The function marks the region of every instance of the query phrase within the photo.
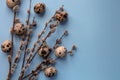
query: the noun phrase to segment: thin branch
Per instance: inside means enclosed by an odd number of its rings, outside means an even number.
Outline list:
[[[23,50],[25,44],[24,39],[22,36],[22,41],[20,43],[19,49],[17,53],[13,63],[11,67],[11,75],[14,73],[15,69],[17,66],[17,64],[21,55],[21,51]]]
[[[68,31],[66,30],[65,30],[61,37],[58,39],[56,41],[55,46],[54,44],[53,49],[56,49],[59,45],[60,44],[63,37],[67,35],[68,35]]]
[[[30,34],[28,34],[27,43],[25,47],[25,48],[24,52],[25,50],[24,55],[22,65],[21,70],[24,66],[26,55],[27,54],[26,51],[27,48],[30,40]],[[30,1],[29,10],[27,11],[28,13],[27,25],[30,26],[30,21],[31,9],[31,0]]]
[[[10,80],[11,76],[11,69],[12,63],[12,59],[14,48],[14,36],[13,32],[15,25],[16,13],[16,11],[14,11],[14,12],[13,25],[11,33],[11,37],[12,45],[12,49],[8,57],[10,60],[8,60],[9,64],[9,70],[7,78],[7,80]]]
[[[47,39],[49,36],[50,38],[51,33],[52,34],[51,30],[50,30],[47,35],[43,40],[42,44],[39,46],[37,50],[33,56],[29,57],[29,61],[28,59],[27,63],[30,64],[34,58],[37,54],[38,52],[41,48],[44,43]],[[55,28],[58,26],[59,22],[57,22],[54,27]]]
[[[34,53],[30,53],[30,55],[28,59],[25,67],[24,66],[19,77],[19,80],[21,80],[23,78],[25,71],[30,65],[30,64],[37,54],[39,50],[39,48],[40,50],[42,46],[48,37],[52,34],[50,30],[47,35],[44,39],[42,43],[38,48],[34,55],[32,54]],[[28,65],[29,65],[29,66],[28,67]]]
[[[41,65],[46,61],[43,61],[39,64],[38,65],[35,70],[31,70],[33,71],[24,77],[22,78],[25,79],[29,77],[29,76],[33,76],[33,72],[36,73],[34,72],[40,73],[41,69],[42,68],[38,68],[42,66]],[[52,50],[54,50],[56,45],[57,47],[60,43],[63,37],[67,35],[68,33],[67,29],[65,32],[64,30],[64,32],[60,38],[56,40],[56,43],[54,45]],[[54,60],[56,60],[55,58]],[[59,40],[59,41],[58,42],[58,40]]]
[[[41,48],[44,43],[45,41],[46,43],[47,38],[50,37],[51,34],[55,32],[56,28],[59,24],[61,21],[55,19],[55,15],[58,13],[55,13],[53,17],[49,20],[49,23],[53,21],[53,22],[57,22],[54,24],[52,23],[50,27],[50,30],[45,38],[42,39],[42,43],[41,44],[38,48],[34,54],[33,53],[33,52],[30,52],[29,58],[27,60],[26,66],[23,67],[19,77],[19,80],[21,80],[23,77],[27,68],[28,68],[33,60],[37,54],[38,52]],[[64,9],[61,10],[61,8],[58,10],[57,11],[62,11]],[[64,18],[64,16],[60,16],[64,19],[67,17]],[[34,51],[34,49],[32,50]],[[62,6],[62,8],[63,8],[63,7]],[[65,12],[65,14],[66,14],[66,13]]]

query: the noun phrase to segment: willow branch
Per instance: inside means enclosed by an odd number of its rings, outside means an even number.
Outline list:
[[[8,57],[9,58],[8,63],[9,61],[9,70],[7,78],[7,80],[10,80],[11,76],[11,71],[12,59],[14,48],[14,36],[13,32],[15,24],[16,14],[16,10],[12,10],[14,11],[13,24],[11,34],[12,47],[12,49]]]
[[[31,77],[34,76],[34,73],[38,73],[36,74],[40,73],[40,72],[42,68],[41,69],[42,66],[41,65],[46,61],[43,61],[39,64],[38,65],[35,70],[31,70],[33,71],[24,77],[22,78],[25,79],[31,76]],[[67,29],[66,32],[65,30],[61,37],[57,39],[55,44],[54,45],[52,50],[55,50],[56,46],[58,46],[61,42],[62,38],[68,34],[68,33]],[[54,60],[56,60],[55,58]],[[36,75],[35,74],[35,76],[36,76]]]
[[[27,48],[30,40],[30,32],[27,37],[27,42],[25,47],[23,60],[21,70],[24,66],[26,55],[27,54],[26,51]],[[29,24],[30,22],[31,8],[31,0],[30,1],[29,10],[27,11],[28,13],[28,18],[26,22],[29,27],[31,25]]]

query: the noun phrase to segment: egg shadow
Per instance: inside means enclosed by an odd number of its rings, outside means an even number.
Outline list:
[[[47,79],[48,80],[56,80],[58,75],[56,74],[55,76]]]
[[[39,14],[40,13],[35,13],[35,16],[40,17],[41,17],[41,18],[45,16],[46,10],[44,12]]]
[[[65,25],[69,22],[69,18],[65,18],[67,19],[65,20],[64,21],[59,24],[61,25]]]

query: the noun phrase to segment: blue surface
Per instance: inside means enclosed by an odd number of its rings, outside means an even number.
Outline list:
[[[66,11],[68,11],[69,15],[69,19],[67,23],[60,25],[56,33],[58,35],[53,35],[53,37],[47,40],[49,41],[51,47],[53,45],[55,40],[53,39],[59,37],[65,29],[69,31],[69,36],[63,39],[63,45],[65,45],[69,50],[72,45],[72,44],[76,44],[78,48],[73,57],[68,56],[65,60],[61,60],[56,64],[57,70],[58,68],[58,73],[54,78],[50,79],[46,78],[42,72],[39,76],[41,80],[93,80],[120,80],[120,0],[43,0],[40,2],[44,2],[47,6],[47,8],[44,16],[39,16],[35,14],[32,9],[32,18],[34,15],[39,17],[37,17],[38,26],[39,26],[35,31],[34,38],[33,36],[32,42],[37,39],[37,35],[42,29],[43,24],[53,15],[54,11],[58,9],[63,3],[65,6]],[[13,13],[8,9],[6,5],[5,0],[1,0],[0,3],[0,44],[5,40],[10,38],[9,30],[12,25]],[[0,50],[0,80],[5,80],[7,75],[8,70],[8,66],[7,55],[3,53]],[[27,15],[25,11],[28,9],[28,0],[22,0],[22,4],[20,10],[20,14],[19,12],[18,17],[20,17],[22,22],[24,22],[27,17]],[[33,67],[30,68],[28,72],[33,68],[42,60],[37,55],[37,59],[32,63]],[[19,72],[20,72],[20,67],[17,67],[17,69],[15,73],[12,78],[12,80],[17,80]],[[16,44],[14,45],[18,46],[19,44],[19,38],[15,37]],[[33,5],[34,5],[41,0],[34,0],[32,1]],[[19,62],[19,65],[21,65],[21,62]],[[34,44],[31,44],[30,46],[30,47]],[[18,49],[17,46],[16,49]]]

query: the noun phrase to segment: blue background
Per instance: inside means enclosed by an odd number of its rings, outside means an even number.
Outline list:
[[[68,30],[69,32],[69,36],[65,37],[63,41],[62,45],[64,45],[69,49],[71,48],[72,44],[76,44],[77,46],[77,51],[75,51],[75,55],[71,57],[71,56],[68,55],[66,59],[62,60],[59,60],[56,65],[56,67],[58,71],[58,73],[54,78],[50,79],[46,78],[42,72],[39,76],[41,80],[93,80],[120,80],[120,0],[33,0],[32,2],[32,6],[39,2],[44,2],[47,6],[45,14],[41,16],[36,15],[33,11],[33,6],[32,9],[32,17],[37,16],[38,27],[35,29],[32,41],[29,47],[31,48],[37,37],[37,35],[43,28],[44,23],[49,19],[60,6],[64,4],[66,10],[69,14],[69,18],[67,22],[65,24],[61,24],[58,28],[56,32],[52,37],[48,39],[49,44],[51,47],[54,43],[56,38],[57,38],[61,35],[64,30]],[[0,44],[5,40],[10,38],[9,30],[12,25],[13,13],[10,9],[8,9],[6,5],[5,0],[0,0]],[[7,55],[5,54],[0,50],[0,80],[5,80],[7,75],[9,65],[7,59]],[[22,19],[20,21],[24,23],[27,16],[26,10],[28,9],[29,4],[29,0],[22,0],[20,11],[20,12],[17,16]],[[32,64],[33,66],[27,72],[27,73],[31,71],[32,68],[35,68],[36,64],[40,62],[42,60],[41,59],[38,55],[37,57]],[[12,80],[17,80],[20,70],[20,66],[18,66],[16,71],[12,78]],[[17,36],[15,39],[15,49],[18,49],[19,43],[19,39]],[[21,61],[20,60],[19,65],[21,65]]]

